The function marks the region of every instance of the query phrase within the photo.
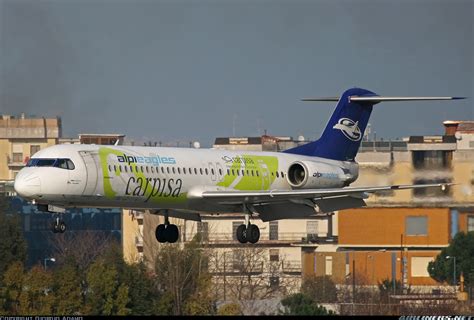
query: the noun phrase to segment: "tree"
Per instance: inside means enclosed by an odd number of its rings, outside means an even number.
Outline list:
[[[114,242],[114,238],[110,234],[100,231],[87,230],[78,232],[70,231],[63,234],[55,234],[54,237],[50,238],[50,243],[54,250],[55,251],[54,256],[57,260],[58,264],[64,263],[67,259],[73,259],[78,266],[80,271],[84,272],[96,259],[104,254]]]
[[[230,316],[243,315],[242,309],[240,305],[240,304],[234,302],[232,303],[225,304],[218,308],[217,315],[226,316]]]
[[[9,204],[8,199],[3,193],[0,193],[0,275],[3,275],[9,265],[16,261],[25,262],[27,255],[27,246],[26,241],[23,235],[20,216],[17,214],[7,214]]]
[[[23,286],[19,298],[19,308],[18,310],[19,314],[28,315],[37,315],[52,314],[53,306],[55,300],[54,293],[52,290],[53,282],[53,277],[52,273],[45,271],[43,267],[39,265],[36,265],[27,273],[23,281]]]
[[[82,277],[77,264],[73,258],[66,260],[66,262],[55,270],[54,279],[54,285],[53,289],[55,293],[55,314],[71,315],[80,313],[84,302],[83,300],[82,287]]]
[[[428,271],[431,277],[440,282],[446,281],[451,284],[453,284],[454,267],[454,256],[456,260],[456,284],[462,271],[464,275],[466,284],[474,284],[474,232],[472,231],[467,233],[460,232],[453,238],[448,247],[443,249],[440,254],[436,257],[435,261],[429,263],[428,267]],[[450,259],[447,258],[449,255]]]
[[[184,314],[186,301],[198,290],[200,278],[207,273],[208,256],[201,247],[197,238],[192,241],[185,244],[183,248],[179,248],[179,244],[165,244],[160,247],[155,260],[155,271],[157,283],[159,284],[164,299],[170,300],[174,316]],[[167,307],[160,303],[159,310],[166,311]]]
[[[11,314],[19,314],[19,299],[22,292],[24,280],[24,265],[18,261],[11,264],[5,272],[3,276],[3,282],[5,289],[5,298],[4,307],[7,312]]]
[[[281,302],[284,308],[282,315],[296,315],[300,316],[311,315],[334,315],[334,312],[325,308],[320,306],[309,297],[302,293],[296,293],[284,298]]]
[[[125,307],[129,300],[128,295],[128,287],[125,283],[120,283],[116,266],[107,264],[104,258],[100,258],[93,262],[88,269],[86,278],[87,280],[86,307],[86,313],[97,315],[125,315],[129,313],[129,310]]]
[[[215,311],[214,300],[212,299],[211,286],[211,277],[208,273],[204,273],[198,278],[197,285],[195,290],[187,300],[184,308],[185,314],[190,315],[208,315],[215,314],[216,310]]]
[[[301,292],[312,299],[316,302],[333,302],[337,301],[337,290],[335,284],[329,276],[318,276],[312,275],[304,277],[302,285]]]

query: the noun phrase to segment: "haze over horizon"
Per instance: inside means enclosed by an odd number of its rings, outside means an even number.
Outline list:
[[[356,86],[371,90],[381,95],[468,96],[466,100],[433,102],[385,103],[375,106],[370,122],[372,131],[382,138],[443,134],[443,120],[474,120],[474,2],[466,0],[442,1],[412,1],[338,0],[296,1],[282,0],[174,1],[80,0],[62,1],[0,0],[0,113],[17,115],[21,113],[62,118],[64,136],[73,137],[80,133],[122,133],[138,141],[200,141],[202,146],[211,146],[216,136],[258,136],[266,129],[269,135],[304,136],[309,139],[318,138],[334,108],[334,103],[307,103],[299,100],[306,97],[340,95],[345,89]]]

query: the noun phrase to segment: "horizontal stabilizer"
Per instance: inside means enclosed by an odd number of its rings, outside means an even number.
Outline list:
[[[393,101],[426,101],[447,100],[458,100],[467,98],[465,97],[424,97],[426,96],[420,97],[406,97],[384,96],[348,96],[348,102],[369,102],[375,104],[380,102]],[[319,98],[310,98],[302,99],[302,101],[310,102],[319,101],[339,101],[339,97],[323,97]]]

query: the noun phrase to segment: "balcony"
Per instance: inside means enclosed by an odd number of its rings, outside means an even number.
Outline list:
[[[281,232],[276,234],[272,233],[271,237],[269,232],[260,232],[260,239],[258,243],[275,244],[289,244],[297,242],[298,243],[303,241],[307,237],[307,233],[293,233]],[[231,243],[234,244],[238,241],[233,233],[214,233],[212,232],[207,234],[203,237],[204,241],[213,244],[227,244]],[[188,239],[192,239],[194,235],[190,235],[192,236]]]

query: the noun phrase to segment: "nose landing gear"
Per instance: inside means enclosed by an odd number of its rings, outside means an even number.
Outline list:
[[[65,232],[67,228],[65,223],[61,218],[59,215],[56,215],[52,224],[52,229],[53,233],[63,233]]]

